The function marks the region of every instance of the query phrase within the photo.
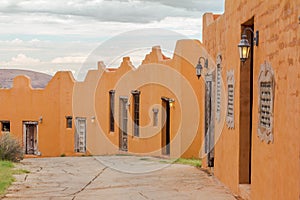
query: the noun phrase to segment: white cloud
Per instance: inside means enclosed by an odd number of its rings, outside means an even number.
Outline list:
[[[86,59],[86,57],[66,56],[68,57],[60,57],[54,58],[51,62],[51,63],[58,64],[64,64],[79,63],[79,64],[84,62]]]
[[[200,35],[202,19],[201,18],[204,12],[211,11],[222,10],[223,6],[224,0],[216,0],[212,1],[198,0],[181,1],[177,0],[121,0],[117,1],[99,0],[69,0],[62,5],[61,0],[38,0],[16,1],[8,1],[0,2],[0,18],[1,34],[21,34],[32,35],[65,36],[70,38],[75,36],[82,40],[91,37],[98,37],[100,41],[126,31],[143,28],[166,28],[186,34],[190,36]]]
[[[90,52],[92,50],[99,44],[95,43],[83,42],[76,41],[78,42],[70,42],[66,41],[66,42],[55,41],[49,42],[51,41],[42,41],[38,39],[34,38],[32,40],[26,41],[19,39],[8,40],[2,41],[0,39],[0,62],[6,61],[7,62],[11,60],[13,56],[14,57],[19,54],[24,54],[29,57],[37,58],[43,62],[51,61],[58,57],[62,58],[63,57],[76,57],[76,62],[80,62],[77,59],[86,57]]]
[[[18,54],[17,56],[12,58],[10,62],[7,63],[7,65],[35,65],[40,63],[40,60],[38,59],[32,58],[27,56],[23,54]]]
[[[190,0],[186,1],[180,0],[141,0],[139,1],[152,2],[156,2],[160,4],[167,5],[173,7],[180,8],[184,8],[190,11],[192,10],[205,11],[209,11],[209,9],[218,10],[220,11],[224,9],[223,8],[224,1],[216,0],[213,1],[209,0]],[[123,1],[127,1],[129,0],[125,0]]]
[[[58,0],[0,0],[0,25],[1,29],[0,38],[0,67],[12,68],[18,66],[18,68],[28,68],[35,70],[53,74],[58,70],[64,70],[69,69],[77,72],[81,67],[81,65],[93,50],[103,42],[119,34],[134,30],[141,29],[154,28],[171,30],[180,34],[184,37],[200,39],[202,30],[202,16],[203,12],[218,12],[223,9],[224,0],[216,0],[212,1],[204,0],[189,0],[185,1],[179,0],[68,0],[64,1]],[[110,50],[107,52],[102,52],[96,55],[97,58],[89,66],[94,67],[97,65],[96,60],[105,60],[112,61],[111,56],[115,54]],[[132,56],[133,63],[137,65],[141,61],[144,56],[140,53]],[[126,43],[133,43],[144,42],[146,36],[149,41],[152,36],[145,35],[140,42],[135,37]],[[163,44],[165,39],[158,40],[154,45],[159,45],[171,51],[174,50],[169,46],[165,47]],[[166,34],[159,38],[166,38],[171,39]],[[174,45],[178,38],[172,38]],[[147,44],[142,47],[152,47]]]
[[[214,10],[221,10],[223,6],[219,3],[225,0],[206,1],[202,0],[202,1],[191,0],[187,1],[177,0],[147,0],[141,1],[137,0],[131,1],[118,1],[96,0],[88,0],[84,1],[80,0],[69,0],[65,3],[60,0],[45,1],[47,0],[28,0],[26,1],[7,1],[0,4],[0,12],[12,14],[15,13],[23,13],[33,15],[38,15],[42,17],[51,15],[56,16],[56,20],[48,21],[54,23],[59,23],[63,21],[72,21],[76,17],[81,17],[93,19],[98,21],[113,22],[145,23],[162,20],[166,17],[170,16],[177,17],[199,17],[199,11],[204,11],[214,7]]]

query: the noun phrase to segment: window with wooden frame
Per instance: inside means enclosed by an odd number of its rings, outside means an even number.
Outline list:
[[[114,117],[115,103],[115,90],[110,90],[109,93],[109,126],[110,132],[114,132],[115,128],[114,129],[115,123]]]
[[[10,121],[1,121],[1,131],[4,132],[10,132]]]
[[[133,134],[134,136],[139,137],[139,130],[140,120],[139,122],[140,118],[140,107],[139,109],[140,105],[140,91],[136,90],[134,90],[133,92],[132,90],[133,100],[133,120],[134,124],[133,125],[133,129],[134,133]]]

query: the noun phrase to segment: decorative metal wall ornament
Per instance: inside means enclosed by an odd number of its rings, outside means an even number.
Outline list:
[[[227,73],[227,110],[226,119],[226,123],[228,127],[233,129],[234,127],[234,87],[235,83],[234,74],[234,70],[228,70]]]
[[[221,84],[222,80],[220,79],[222,79],[221,72],[222,66],[221,68],[222,57],[220,53],[217,57],[217,61],[216,76],[216,118],[218,122],[220,121],[221,109]]]
[[[274,72],[271,66],[268,62],[265,62],[265,63],[261,65],[260,71],[258,79],[258,90],[259,94],[258,105],[258,116],[259,114],[258,121],[258,136],[262,141],[266,141],[268,143],[272,142],[272,144],[274,139],[273,134],[273,121],[274,99],[274,91],[275,87]]]

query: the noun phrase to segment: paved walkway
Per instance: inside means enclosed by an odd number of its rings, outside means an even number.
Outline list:
[[[94,200],[103,199],[173,199],[230,200],[235,200],[234,196],[221,184],[213,177],[200,170],[190,166],[178,164],[169,164],[166,160],[150,157],[120,156],[99,156],[95,157],[72,157],[54,158],[26,159],[22,161],[19,167],[24,169],[28,169],[31,173],[17,176],[17,180],[9,189],[7,194],[4,199],[67,199],[71,200],[88,199]]]

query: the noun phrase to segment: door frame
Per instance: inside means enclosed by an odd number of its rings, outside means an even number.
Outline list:
[[[119,99],[119,150],[127,152],[128,150],[128,100],[129,100],[127,96],[120,96]],[[124,107],[125,112],[124,113],[122,109]],[[126,122],[126,127],[125,125]]]
[[[36,121],[23,121],[23,148],[24,154],[29,155],[38,155],[40,154],[38,149],[39,144],[38,137],[38,122]],[[34,146],[34,150],[33,154],[28,154],[27,151],[27,130],[26,132],[27,125],[34,125],[36,130],[36,138],[33,138],[37,141],[36,142]]]
[[[240,87],[239,95],[240,93],[239,103],[240,105],[239,112],[239,163],[238,167],[239,173],[239,184],[251,184],[252,171],[252,155],[253,151],[252,146],[252,137],[254,130],[253,122],[254,116],[253,104],[255,100],[254,99],[254,72],[255,68],[254,61],[254,52],[253,43],[250,43],[251,46],[248,61],[244,63],[240,68],[241,68],[239,76]],[[248,21],[241,25],[241,33],[245,28],[250,27],[253,31],[255,25],[254,18],[248,19]],[[251,32],[247,32],[249,38],[251,42],[253,40],[253,36]]]
[[[171,151],[170,142],[171,144],[171,136],[170,132],[171,128],[170,127],[171,123],[170,108],[170,102],[175,101],[171,99],[166,97],[161,97],[162,102],[162,106],[165,110],[166,111],[162,110],[162,120],[161,139],[161,143],[162,155],[170,155]],[[165,129],[165,133],[164,131]]]
[[[205,117],[204,115],[205,122],[204,126],[205,130],[204,132],[205,136],[205,153],[207,153],[207,163],[208,167],[214,167],[214,145],[215,141],[214,128],[214,93],[215,95],[214,86],[213,76],[212,72],[205,76]]]
[[[76,117],[75,120],[75,143],[74,147],[75,152],[80,153],[86,153],[87,145],[87,119],[84,117]],[[85,122],[84,140],[84,150],[85,148],[84,152],[81,152],[79,148],[79,144],[78,131],[79,126],[78,122],[81,120]]]

